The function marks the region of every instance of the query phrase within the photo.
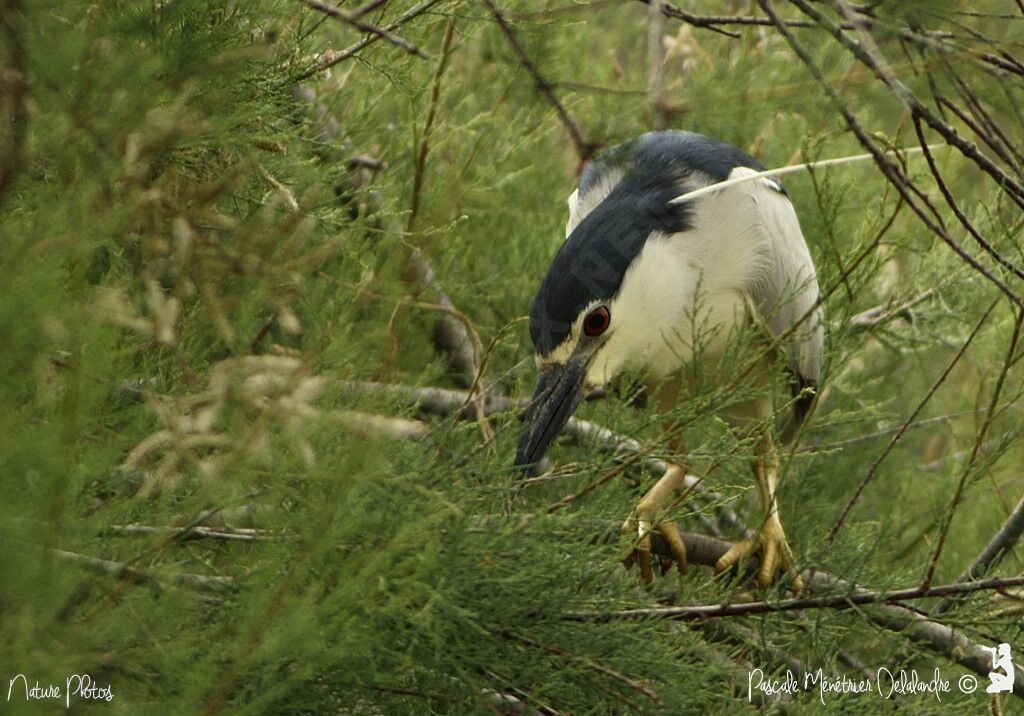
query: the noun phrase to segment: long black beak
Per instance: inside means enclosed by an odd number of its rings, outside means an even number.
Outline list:
[[[575,355],[565,365],[552,368],[541,373],[525,417],[527,425],[520,439],[515,460],[515,467],[526,467],[536,465],[543,457],[582,400],[582,389],[588,363]]]

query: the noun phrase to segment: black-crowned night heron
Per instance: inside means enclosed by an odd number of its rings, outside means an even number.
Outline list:
[[[516,466],[534,466],[540,461],[585,395],[627,371],[637,373],[664,412],[695,387],[695,374],[722,381],[733,376],[742,362],[730,341],[743,334],[757,382],[769,380],[773,360],[783,360],[792,378],[796,419],[799,424],[810,406],[819,377],[823,343],[822,318],[816,272],[796,215],[781,183],[772,176],[751,177],[764,169],[756,160],[734,147],[692,132],[653,132],[611,150],[585,168],[578,189],[570,197],[567,236],[541,284],[529,318],[539,375],[516,456]],[[777,570],[789,571],[794,563],[778,513],[775,494],[779,466],[773,439],[773,401],[768,397],[752,397],[729,407],[725,418],[757,429],[753,469],[766,515],[756,538],[737,543],[715,566],[724,572],[749,554],[760,553],[759,585],[769,586]],[[656,530],[668,543],[681,572],[686,570],[685,547],[675,527],[663,512],[669,497],[683,485],[686,472],[682,464],[673,464],[639,502],[622,528],[634,541],[627,565],[638,562],[645,581],[651,581],[650,534]],[[673,438],[674,453],[685,454],[680,441]]]

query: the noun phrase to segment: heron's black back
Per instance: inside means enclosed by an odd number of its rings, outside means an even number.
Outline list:
[[[531,311],[530,330],[537,353],[548,354],[568,337],[572,325],[581,310],[591,303],[612,298],[619,289],[626,271],[652,233],[675,234],[690,228],[690,203],[670,205],[670,201],[694,186],[695,173],[700,173],[698,186],[727,179],[734,168],[741,166],[763,171],[764,166],[738,148],[698,134],[677,131],[647,134],[613,148],[586,167],[581,178],[578,197],[582,198],[612,172],[623,172],[622,178],[609,193],[575,228],[560,249],[541,284]]]

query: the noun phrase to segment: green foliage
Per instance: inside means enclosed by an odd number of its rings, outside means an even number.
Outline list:
[[[350,26],[294,3],[103,2],[2,5],[24,47],[26,133],[11,190],[0,194],[0,459],[0,644],[0,676],[54,684],[84,672],[113,689],[113,701],[78,706],[121,713],[572,713],[738,713],[748,709],[747,672],[785,673],[781,652],[830,674],[851,673],[838,652],[854,652],[869,667],[940,669],[955,682],[963,668],[872,624],[860,611],[814,610],[701,624],[649,621],[571,622],[561,615],[674,602],[711,604],[742,597],[747,586],[714,581],[696,564],[684,579],[671,572],[648,591],[620,567],[616,528],[654,477],[635,465],[593,490],[584,489],[619,464],[592,444],[555,446],[556,471],[513,498],[512,455],[520,426],[511,410],[492,417],[493,445],[474,422],[434,416],[416,440],[392,435],[421,423],[371,421],[373,416],[424,418],[404,401],[356,391],[351,380],[457,387],[457,378],[433,342],[438,296],[405,278],[411,250],[423,250],[456,308],[470,319],[485,351],[483,382],[499,394],[527,396],[534,376],[523,315],[561,236],[579,160],[562,123],[482,3],[441,2],[395,31],[433,57],[428,62],[381,40],[307,81],[294,79],[324,55],[361,39]],[[870,162],[786,179],[819,268],[829,326],[827,376],[819,407],[796,452],[786,454],[780,509],[799,562],[878,589],[918,584],[929,565],[959,481],[966,485],[935,573],[935,583],[953,582],[989,540],[1021,495],[1020,345],[1011,345],[1015,315],[997,288],[967,266],[909,212]],[[736,39],[667,19],[664,79],[670,126],[704,132],[746,148],[770,167],[862,151],[827,97],[774,29],[742,26]],[[590,142],[606,148],[650,127],[645,4],[521,4],[506,9],[518,40]],[[983,98],[994,122],[1020,129],[1021,83],[977,64],[978,47],[1001,49],[1024,20],[985,17],[1007,5],[977,2],[972,16],[941,2],[882,4],[873,33],[902,81],[925,97],[953,91],[961,81]],[[749,443],[726,430],[707,405],[735,400],[743,389],[714,385],[665,414],[626,410],[617,399],[587,404],[580,415],[663,452],[665,417],[685,423],[693,471],[751,526],[757,526]],[[798,36],[867,131],[900,146],[917,141],[897,98],[821,29],[800,28]],[[969,218],[1011,262],[1022,264],[1020,209],[967,159],[947,150],[935,158]],[[1008,641],[1024,655],[1017,604],[982,594],[946,619],[982,645]],[[995,310],[919,418],[952,417],[909,431],[880,466],[833,543],[825,536],[890,437],[924,398],[992,302]],[[910,694],[892,708],[909,713],[979,711],[985,696]],[[899,27],[919,24],[952,32],[962,56],[900,48]],[[922,158],[909,158],[908,171],[937,206],[952,236],[980,255],[942,200]],[[218,529],[255,540],[195,539],[122,529],[127,524]],[[930,290],[907,314],[867,331],[852,318],[875,305],[897,306]],[[696,532],[721,504],[694,498],[673,515]],[[868,695],[829,698],[829,710],[876,714],[885,702]],[[364,16],[383,27],[413,5],[392,2]],[[786,713],[820,713],[816,692],[785,705]],[[447,23],[456,27],[445,72],[437,73]],[[1020,292],[1012,274],[985,258],[982,263]],[[1019,573],[1020,557],[1011,551],[998,573]]]

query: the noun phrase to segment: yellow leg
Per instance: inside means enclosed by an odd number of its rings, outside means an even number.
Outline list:
[[[756,553],[760,553],[760,566],[758,574],[758,585],[764,589],[770,585],[777,571],[787,572],[793,570],[793,557],[779,517],[775,493],[778,476],[778,460],[770,433],[766,432],[758,444],[753,470],[757,480],[766,517],[756,538],[738,542],[718,560],[715,570],[720,573],[730,569],[741,560]],[[802,579],[794,573],[792,584],[795,591],[802,590]]]
[[[656,530],[666,541],[681,574],[685,574],[687,570],[686,550],[680,534],[674,524],[669,520],[663,520],[662,512],[669,497],[683,486],[686,472],[684,467],[670,463],[665,473],[637,504],[630,517],[623,523],[622,532],[625,538],[633,542],[633,548],[623,562],[627,569],[638,562],[642,580],[649,584],[653,579],[653,572],[651,564],[651,533]]]

